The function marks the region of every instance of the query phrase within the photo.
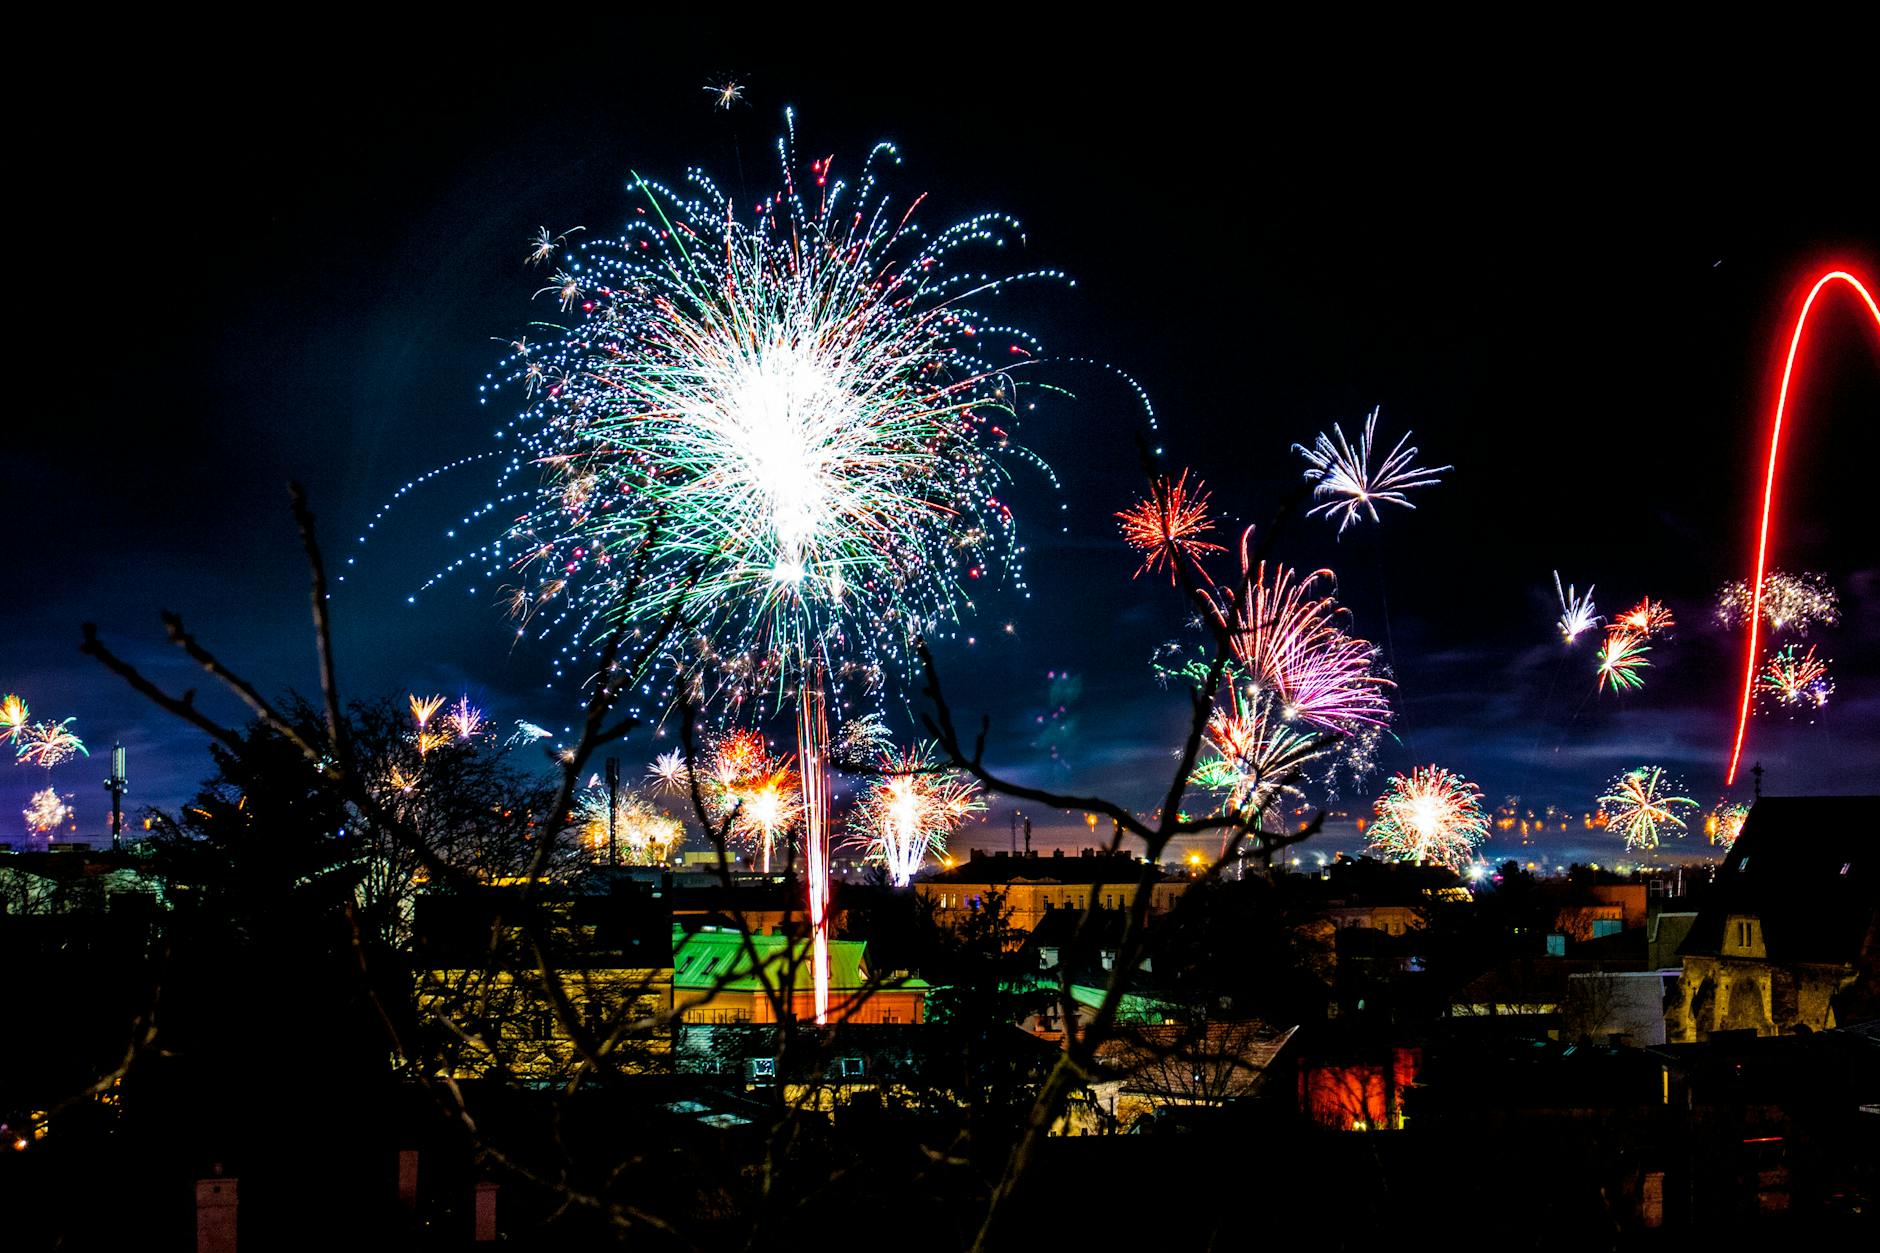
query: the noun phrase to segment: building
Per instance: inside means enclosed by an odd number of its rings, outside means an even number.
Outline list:
[[[1258,1096],[1297,1027],[1277,1028],[1257,1020],[1211,1020],[1191,1023],[1164,1023],[1136,1026],[1104,1041],[1099,1047],[1090,1092],[1098,1108],[1108,1114],[1113,1126],[1126,1128],[1165,1109],[1190,1106],[1217,1107]]]
[[[421,1021],[435,1024],[428,1055],[435,1072],[457,1079],[496,1078],[532,1085],[557,1085],[594,1063],[626,1073],[657,1073],[672,1069],[674,984],[668,917],[658,901],[637,885],[598,876],[582,890],[538,889],[532,897],[509,887],[462,895],[429,895],[418,899],[414,928],[414,957],[418,966],[417,1006]]]
[[[1856,1018],[1843,1016],[1860,1002],[1856,1017],[1874,1017],[1876,969],[1880,964],[1880,872],[1876,868],[1874,824],[1880,820],[1880,797],[1763,798],[1755,803],[1680,949],[1683,976],[1667,1010],[1667,1038],[1672,1042],[1701,1041],[1720,1031],[1753,1031],[1760,1036],[1818,1032]]]
[[[915,883],[916,892],[933,907],[935,919],[943,925],[958,926],[994,896],[1001,898],[1012,929],[1029,932],[1053,911],[1096,908],[1126,910],[1133,908],[1138,892],[1147,889],[1151,895],[1149,910],[1152,917],[1170,912],[1190,881],[1163,877],[1161,870],[1134,857],[1086,849],[1069,858],[1060,849],[1048,857],[974,851],[967,862]]]
[[[1575,941],[1597,939],[1645,926],[1647,921],[1647,885],[1642,882],[1594,882],[1571,885],[1569,899],[1561,903],[1556,911],[1554,926],[1555,932]]]
[[[689,1025],[772,1023],[778,1020],[779,995],[787,985],[790,1004],[787,1013],[800,1021],[815,1019],[814,987],[808,940],[800,938],[710,927],[688,932],[675,924],[671,935],[673,979],[678,1019]],[[908,975],[875,976],[867,969],[865,941],[830,940],[829,945],[830,977],[830,1017],[839,1022],[891,1025],[924,1023],[928,983]]]

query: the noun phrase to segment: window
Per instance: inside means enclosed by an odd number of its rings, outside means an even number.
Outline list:
[[[892,1025],[898,1024],[899,1020],[897,1011],[891,1010],[884,1010],[881,1012],[880,1023]]]
[[[1752,945],[1752,924],[1745,920],[1739,920],[1737,926],[1737,943],[1740,948],[1748,949]]]
[[[839,1060],[839,1072],[842,1077],[846,1078],[862,1076],[865,1072],[865,1066],[864,1059],[859,1057],[844,1057]]]
[[[774,1058],[759,1058],[749,1060],[749,1072],[752,1079],[761,1082],[774,1080],[776,1069],[776,1062]]]

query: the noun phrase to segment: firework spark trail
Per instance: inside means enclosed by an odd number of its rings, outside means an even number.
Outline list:
[[[1302,732],[1288,725],[1279,715],[1273,696],[1263,693],[1244,694],[1244,686],[1228,680],[1222,704],[1212,712],[1204,730],[1204,750],[1191,777],[1199,787],[1222,794],[1224,811],[1270,824],[1273,803],[1304,795],[1295,783],[1307,766],[1326,755],[1333,737]]]
[[[69,729],[74,717],[56,721],[32,721],[29,704],[15,693],[0,699],[0,741],[13,745],[16,764],[39,766],[48,770],[78,755],[90,756],[88,750],[81,739]]]
[[[1705,822],[1704,830],[1711,843],[1727,852],[1739,837],[1750,807],[1741,803],[1722,803],[1708,815]]]
[[[1643,687],[1643,675],[1639,672],[1652,664],[1642,656],[1651,650],[1645,635],[1627,628],[1608,629],[1604,643],[1596,655],[1599,690],[1635,690]]]
[[[1348,613],[1335,604],[1335,581],[1329,569],[1299,577],[1284,565],[1253,561],[1251,529],[1240,544],[1241,580],[1235,588],[1218,584],[1201,566],[1198,553],[1186,554],[1206,587],[1214,628],[1225,635],[1231,653],[1219,678],[1216,705],[1204,727],[1202,752],[1190,777],[1195,786],[1220,796],[1224,812],[1240,816],[1262,830],[1273,831],[1279,802],[1304,796],[1299,785],[1310,777],[1334,792],[1342,776],[1355,783],[1368,774],[1379,737],[1390,719],[1389,679],[1378,673],[1376,647],[1347,630]],[[1199,689],[1214,680],[1214,664],[1196,657],[1183,662],[1180,646],[1159,654],[1153,665],[1164,682],[1175,677]],[[1167,545],[1164,518],[1148,503],[1139,544]],[[1232,830],[1224,833],[1222,857],[1228,856]]]
[[[30,709],[24,699],[15,694],[7,694],[0,702],[0,741],[17,745],[26,734],[30,724]]]
[[[622,790],[613,808],[614,832],[617,844],[624,845],[626,865],[663,865],[683,840],[683,824],[631,790]],[[591,785],[576,795],[575,816],[593,854],[600,857],[608,852],[609,828],[609,790],[603,785]]]
[[[506,472],[503,505],[516,519],[503,536],[438,572],[431,584],[479,560],[541,634],[566,636],[557,671],[603,630],[620,622],[683,620],[708,647],[655,665],[673,677],[637,694],[672,701],[702,655],[774,657],[760,674],[779,704],[811,662],[845,651],[906,657],[905,641],[958,622],[978,587],[1001,581],[1026,590],[1003,486],[1008,458],[1039,464],[1014,438],[1020,371],[1041,359],[1036,340],[980,314],[976,303],[1018,281],[1063,279],[1051,269],[992,276],[960,264],[970,251],[1023,246],[1016,221],[986,213],[928,235],[876,185],[895,149],[878,145],[850,190],[821,159],[799,180],[788,145],[780,145],[784,189],[743,216],[701,171],[686,196],[635,175],[643,204],[621,238],[569,244],[550,292],[576,315],[561,335],[509,355],[505,381],[526,402],[503,434],[520,445]]]
[[[470,741],[486,727],[487,720],[483,712],[470,704],[467,695],[463,695],[451,708],[446,720],[454,736],[461,741]]]
[[[716,827],[729,820],[728,838],[754,848],[763,871],[768,874],[777,840],[803,819],[801,779],[790,757],[774,758],[761,733],[740,729],[721,734],[709,743],[696,766],[698,790],[709,822]],[[657,793],[672,796],[690,795],[694,775],[681,750],[671,750],[651,762],[646,775]]]
[[[1749,582],[1755,589],[1748,615],[1749,628],[1737,728],[1726,775],[1726,786],[1734,783],[1745,738],[1759,656],[1760,599],[1767,567],[1770,525],[1773,517],[1774,485],[1788,394],[1797,355],[1808,316],[1822,290],[1831,283],[1842,282],[1854,291],[1872,316],[1876,328],[1880,328],[1880,304],[1855,275],[1837,269],[1819,277],[1806,295],[1795,323],[1780,384],[1771,431],[1755,566]]]
[[[1284,714],[1336,733],[1348,733],[1362,726],[1384,727],[1391,717],[1388,697],[1391,681],[1376,673],[1376,646],[1349,633],[1344,624],[1349,614],[1335,604],[1335,578],[1330,570],[1319,570],[1301,578],[1277,562],[1270,571],[1263,560],[1247,574],[1235,611],[1231,639],[1234,656],[1256,683],[1271,688],[1281,703]],[[1243,541],[1243,567],[1249,556]]]
[[[691,788],[691,775],[683,749],[673,749],[659,755],[649,765],[646,777],[656,792],[662,795],[679,796],[686,794]]]
[[[1764,671],[1758,676],[1756,692],[1786,707],[1819,709],[1825,707],[1835,687],[1828,675],[1826,661],[1816,657],[1816,647],[1811,643],[1803,652],[1798,644],[1790,644],[1774,651]]]
[[[1760,598],[1755,594],[1747,581],[1739,580],[1725,584],[1718,592],[1716,616],[1720,625],[1731,630],[1747,622],[1753,613],[1760,612],[1760,620],[1772,633],[1787,630],[1805,636],[1812,626],[1835,626],[1839,620],[1838,594],[1823,574],[1809,572],[1798,575],[1776,570],[1767,573],[1762,580]]]
[[[1675,620],[1669,608],[1661,601],[1654,601],[1647,595],[1638,605],[1614,618],[1611,627],[1632,631],[1642,637],[1651,637],[1669,633],[1675,627]]]
[[[1628,850],[1647,851],[1660,847],[1662,836],[1672,830],[1685,831],[1685,823],[1676,814],[1677,807],[1697,808],[1697,802],[1688,797],[1670,794],[1678,789],[1676,783],[1667,779],[1662,767],[1644,766],[1615,777],[1598,800],[1599,811],[1605,817],[1608,829],[1623,834]]]
[[[698,658],[766,654],[773,663],[754,669],[777,706],[803,702],[804,678],[847,673],[844,654],[858,654],[867,673],[884,653],[903,661],[915,636],[947,629],[974,605],[973,589],[1003,581],[1026,591],[1004,486],[1009,458],[1043,466],[1015,441],[1020,373],[1041,358],[1037,340],[985,316],[978,303],[1018,281],[1064,279],[1053,269],[990,274],[969,262],[973,250],[1017,252],[1025,239],[1015,219],[986,212],[927,235],[877,184],[897,150],[878,144],[851,189],[823,158],[800,170],[788,112],[778,191],[743,214],[705,173],[691,170],[686,195],[634,174],[639,204],[620,238],[568,243],[543,289],[571,323],[541,345],[519,344],[487,391],[513,387],[524,405],[499,436],[516,443],[500,496],[479,513],[515,519],[502,535],[441,571],[427,585],[479,563],[493,586],[510,581],[527,630],[564,637],[557,673],[613,628],[676,621],[695,642],[669,648],[626,684],[636,698],[662,703],[721,693],[733,705],[753,696],[734,675],[714,692],[705,685]],[[825,744],[801,741],[819,1015],[827,1005]]]
[[[948,839],[969,816],[986,808],[977,783],[958,771],[942,767],[932,745],[920,745],[903,753],[883,752],[876,760],[874,776],[851,814],[849,844],[868,850],[870,856],[884,864],[896,886],[906,886],[930,856],[944,853]]]
[[[1339,534],[1363,516],[1379,522],[1376,503],[1385,502],[1415,509],[1404,493],[1413,488],[1439,484],[1438,474],[1453,471],[1453,466],[1426,468],[1410,466],[1419,451],[1414,447],[1405,448],[1411,432],[1407,432],[1380,465],[1372,469],[1375,427],[1381,408],[1377,407],[1366,417],[1363,433],[1354,449],[1335,422],[1331,435],[1319,434],[1312,449],[1295,443],[1293,450],[1302,453],[1311,467],[1304,472],[1305,479],[1315,482],[1314,498],[1331,498],[1307,511],[1309,517],[1321,514],[1340,518]]]
[[[421,698],[414,693],[409,695],[409,705],[416,727],[415,742],[421,758],[427,756],[429,752],[449,741],[448,733],[430,730],[430,723],[447,700],[442,694]]]
[[[1463,776],[1434,765],[1413,768],[1409,774],[1395,774],[1373,807],[1376,819],[1369,831],[1370,846],[1384,855],[1403,861],[1441,864],[1457,871],[1474,859],[1476,849],[1490,833],[1480,789]]]
[[[1562,611],[1558,627],[1567,643],[1572,644],[1578,636],[1598,624],[1602,620],[1597,616],[1593,600],[1594,586],[1590,585],[1583,597],[1577,594],[1576,588],[1570,583],[1563,588],[1558,570],[1553,573],[1556,589]]]
[[[70,796],[62,796],[53,788],[46,788],[34,793],[28,805],[22,812],[29,830],[35,834],[47,834],[63,824],[72,821],[74,814]]]
[[[1120,522],[1125,542],[1144,557],[1135,577],[1160,569],[1166,563],[1171,584],[1178,582],[1178,562],[1185,560],[1204,581],[1210,581],[1200,559],[1208,552],[1225,552],[1224,546],[1199,538],[1215,529],[1207,513],[1209,496],[1198,479],[1191,494],[1187,484],[1188,471],[1184,470],[1178,479],[1157,478],[1152,485],[1152,496],[1114,515]]]
[[[90,756],[88,750],[80,738],[68,728],[75,718],[67,718],[58,722],[35,722],[28,725],[16,743],[16,759],[19,764],[28,764],[50,769],[78,755]]]

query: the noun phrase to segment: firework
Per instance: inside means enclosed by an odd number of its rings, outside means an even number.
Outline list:
[[[7,694],[0,702],[0,741],[17,745],[24,735],[30,723],[30,711],[26,702],[19,695]]]
[[[50,769],[78,755],[89,755],[88,750],[80,738],[69,729],[74,717],[59,721],[32,721],[28,703],[15,693],[0,699],[0,741],[14,746],[16,763],[34,765]]]
[[[1198,561],[1205,552],[1224,552],[1223,546],[1199,538],[1215,528],[1207,514],[1208,496],[1199,480],[1190,492],[1186,470],[1173,482],[1164,477],[1153,481],[1151,497],[1117,514],[1126,543],[1144,556],[1136,576],[1167,566],[1171,583],[1177,582],[1178,560],[1184,559],[1205,575]]]
[[[1704,831],[1710,842],[1726,851],[1732,847],[1739,836],[1749,811],[1749,806],[1740,803],[1720,804],[1706,817]]]
[[[1453,470],[1453,466],[1422,468],[1409,465],[1419,451],[1414,447],[1407,448],[1408,430],[1375,471],[1372,467],[1375,427],[1381,407],[1368,414],[1362,435],[1354,449],[1335,422],[1331,435],[1319,434],[1312,449],[1295,443],[1294,450],[1302,453],[1310,465],[1303,476],[1314,483],[1313,496],[1325,500],[1308,511],[1309,515],[1323,514],[1340,519],[1339,534],[1363,516],[1379,522],[1376,504],[1383,501],[1415,509],[1404,494],[1408,489],[1440,483],[1436,475]]]
[[[584,231],[584,227],[577,226],[558,235],[552,235],[546,227],[539,228],[536,234],[528,239],[529,251],[525,259],[529,265],[542,264],[552,259],[556,252],[566,248],[572,235]],[[513,352],[518,358],[527,359],[531,350],[525,336],[509,344]]]
[[[30,799],[29,805],[22,812],[28,827],[34,834],[45,834],[73,820],[74,814],[70,796],[62,796],[50,787],[34,793]]]
[[[718,109],[727,111],[743,100],[744,85],[734,80],[727,80],[721,83],[707,84],[702,89],[714,96],[713,106]]]
[[[1655,602],[1648,595],[1636,606],[1612,619],[1612,626],[1631,631],[1642,637],[1650,637],[1668,633],[1675,625],[1672,613],[1663,602]]]
[[[1575,587],[1570,584],[1563,589],[1559,573],[1556,569],[1554,576],[1557,593],[1562,610],[1558,623],[1558,627],[1567,643],[1572,644],[1578,636],[1598,624],[1602,620],[1597,616],[1593,600],[1594,586],[1590,585],[1584,596],[1578,595]]]
[[[1610,687],[1615,690],[1637,689],[1643,687],[1643,677],[1640,671],[1652,664],[1642,656],[1651,650],[1644,635],[1626,628],[1614,629],[1609,628],[1603,645],[1596,654],[1600,691]]]
[[[761,675],[781,705],[810,666],[839,651],[903,653],[906,640],[957,620],[971,604],[967,589],[1003,579],[1023,588],[1005,486],[1007,457],[1036,461],[1014,442],[1021,372],[1039,356],[1035,340],[987,318],[976,305],[1018,279],[1060,279],[1054,270],[992,277],[958,264],[970,250],[1022,243],[1016,221],[987,213],[927,235],[879,186],[894,149],[878,146],[851,188],[821,159],[802,172],[783,143],[782,190],[744,215],[699,170],[685,195],[636,175],[637,212],[621,238],[570,243],[545,291],[573,315],[560,335],[508,355],[505,381],[525,402],[502,435],[518,447],[505,469],[505,494],[483,513],[514,518],[504,534],[450,569],[477,560],[542,632],[564,637],[563,660],[617,623],[685,622],[689,652],[648,661],[674,677],[658,696],[673,699],[704,656],[767,656]]]
[[[1817,658],[1815,646],[1811,643],[1804,652],[1796,643],[1778,648],[1771,656],[1764,671],[1757,677],[1756,692],[1786,707],[1819,709],[1825,706],[1834,689],[1825,660]]]
[[[1462,776],[1432,764],[1393,776],[1373,807],[1376,819],[1369,831],[1371,847],[1396,860],[1441,864],[1458,871],[1474,859],[1476,849],[1490,833],[1480,790]]]
[[[616,850],[627,864],[660,865],[668,861],[684,838],[683,824],[631,790],[621,790],[613,807],[613,834]],[[595,857],[605,857],[609,851],[609,793],[605,786],[591,785],[576,795],[576,822]]]
[[[414,741],[421,757],[427,756],[430,751],[449,742],[449,735],[442,731],[437,731],[430,728],[431,721],[444,706],[446,699],[442,694],[421,698],[414,693],[409,695],[409,706],[416,727]]]
[[[835,762],[861,762],[882,756],[891,746],[890,732],[880,715],[872,712],[852,718],[845,723],[830,747]]]
[[[514,723],[512,732],[504,740],[504,748],[513,748],[539,740],[551,737],[552,733],[543,727],[523,720],[518,720]]]
[[[1337,737],[1300,732],[1278,715],[1276,698],[1252,685],[1229,681],[1223,701],[1211,714],[1204,731],[1203,750],[1192,777],[1196,785],[1222,795],[1224,812],[1240,815],[1266,829],[1271,829],[1275,802],[1304,796],[1297,785],[1307,766],[1323,757]]]
[[[1859,278],[1845,270],[1833,270],[1818,276],[1802,302],[1791,337],[1770,430],[1770,442],[1754,571],[1749,583],[1760,590],[1764,587],[1774,500],[1774,482],[1778,468],[1781,437],[1791,378],[1810,311],[1823,290],[1833,283],[1844,283],[1864,304],[1876,327],[1880,329],[1880,304]],[[1747,616],[1750,628],[1745,651],[1744,674],[1735,736],[1726,777],[1726,785],[1733,784],[1741,757],[1759,657],[1756,598],[1752,598]]]
[[[1678,789],[1659,766],[1637,768],[1616,777],[1598,799],[1599,814],[1605,819],[1607,829],[1622,834],[1628,849],[1642,851],[1659,848],[1661,836],[1674,829],[1682,833],[1686,825],[1675,813],[1679,807],[1696,808],[1697,802],[1687,797],[1670,794]]]
[[[1347,632],[1348,612],[1335,606],[1335,577],[1326,569],[1299,578],[1284,565],[1260,563],[1245,578],[1231,641],[1234,653],[1254,682],[1276,694],[1284,717],[1302,720],[1331,732],[1346,733],[1364,726],[1383,727],[1389,720],[1388,689],[1394,685],[1376,671],[1376,647]]]
[[[89,756],[88,750],[79,737],[68,729],[74,718],[68,718],[58,722],[39,722],[28,724],[22,733],[16,737],[16,760],[21,764],[30,764],[50,769],[78,755]]]
[[[648,767],[646,778],[658,794],[676,796],[684,794],[690,789],[691,776],[682,749],[673,749],[658,756]]]
[[[867,849],[870,856],[884,864],[896,886],[906,886],[925,863],[927,856],[944,852],[948,838],[970,814],[985,809],[976,783],[959,771],[941,767],[932,746],[922,745],[898,755],[886,751],[879,757],[874,775],[850,818],[851,843]]]
[[[891,145],[876,146],[851,187],[825,158],[799,167],[790,137],[779,143],[781,187],[744,213],[700,170],[685,193],[634,175],[635,211],[621,237],[568,245],[542,291],[567,315],[557,335],[508,356],[500,383],[520,393],[521,408],[499,435],[513,448],[500,497],[473,516],[511,519],[500,536],[447,569],[478,563],[541,634],[564,639],[557,670],[621,625],[679,624],[664,648],[628,679],[628,689],[660,703],[720,696],[734,704],[758,695],[735,673],[714,691],[704,681],[705,658],[764,656],[753,672],[777,706],[821,700],[825,674],[843,675],[850,652],[872,673],[881,654],[904,659],[911,639],[955,624],[974,602],[968,591],[1003,581],[1024,589],[1005,486],[1008,458],[1041,464],[1015,442],[1021,373],[1040,356],[1037,341],[986,316],[979,303],[1019,280],[1063,278],[1057,271],[992,274],[960,263],[976,250],[1016,252],[1025,240],[1015,220],[987,212],[929,234],[881,188],[880,175],[900,158]],[[822,806],[806,799],[818,1014],[826,1003],[827,838]],[[820,795],[827,743],[798,739],[805,788]],[[727,106],[739,93],[731,82],[713,90]]]
[[[759,853],[761,870],[769,872],[777,839],[803,819],[802,782],[791,758],[773,758],[763,737],[753,730],[734,730],[716,738],[700,761],[699,791],[714,826],[729,822],[728,838],[752,845]],[[648,773],[661,791],[688,793],[692,783],[683,755],[673,751],[659,757]]]
[[[1787,630],[1803,636],[1814,626],[1832,627],[1839,622],[1838,594],[1821,573],[1794,574],[1771,570],[1763,579],[1760,601],[1761,620],[1773,631]],[[1748,582],[1740,580],[1723,585],[1718,594],[1717,620],[1724,628],[1735,629],[1748,621],[1756,601]]]
[[[466,694],[452,706],[445,720],[453,736],[460,741],[469,741],[485,728],[487,721],[483,712],[470,705]]]

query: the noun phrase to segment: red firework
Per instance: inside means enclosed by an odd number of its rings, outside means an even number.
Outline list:
[[[1186,482],[1188,473],[1185,469],[1173,483],[1164,477],[1153,481],[1151,497],[1117,514],[1125,541],[1145,557],[1135,576],[1167,566],[1171,583],[1177,581],[1176,556],[1182,557],[1199,568],[1199,557],[1206,552],[1224,552],[1224,546],[1198,538],[1214,529],[1214,523],[1207,516],[1208,495],[1199,479],[1191,492]]]

